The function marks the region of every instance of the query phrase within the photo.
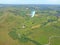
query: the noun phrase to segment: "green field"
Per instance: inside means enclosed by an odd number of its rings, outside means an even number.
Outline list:
[[[52,6],[45,6],[45,8],[42,8],[42,6],[35,6],[31,5],[33,6],[29,5],[31,6],[26,5],[24,6],[12,6],[0,7],[0,45],[55,45],[60,45],[60,14],[59,16],[60,12],[59,10],[57,10],[59,7],[60,9],[60,6],[57,6],[57,8],[56,7]],[[32,17],[30,16],[31,10],[33,9],[33,7],[36,12],[34,17]],[[50,37],[53,36],[53,38],[49,39],[49,37]],[[49,44],[49,40],[50,40],[50,44]],[[52,8],[54,7],[55,9]],[[48,9],[45,9],[46,8]],[[55,36],[57,37],[54,37]]]

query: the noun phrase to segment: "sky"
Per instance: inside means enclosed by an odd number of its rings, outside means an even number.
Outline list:
[[[0,0],[0,4],[60,4],[60,0]]]

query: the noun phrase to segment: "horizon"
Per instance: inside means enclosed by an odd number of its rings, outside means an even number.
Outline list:
[[[60,5],[60,4],[0,4],[1,5]]]

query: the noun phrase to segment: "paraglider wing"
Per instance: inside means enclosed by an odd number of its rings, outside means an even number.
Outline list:
[[[35,13],[35,11],[32,11],[31,17],[34,17]]]

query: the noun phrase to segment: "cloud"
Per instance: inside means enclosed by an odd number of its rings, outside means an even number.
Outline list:
[[[60,4],[60,0],[45,0],[48,2],[46,3],[55,4]]]

